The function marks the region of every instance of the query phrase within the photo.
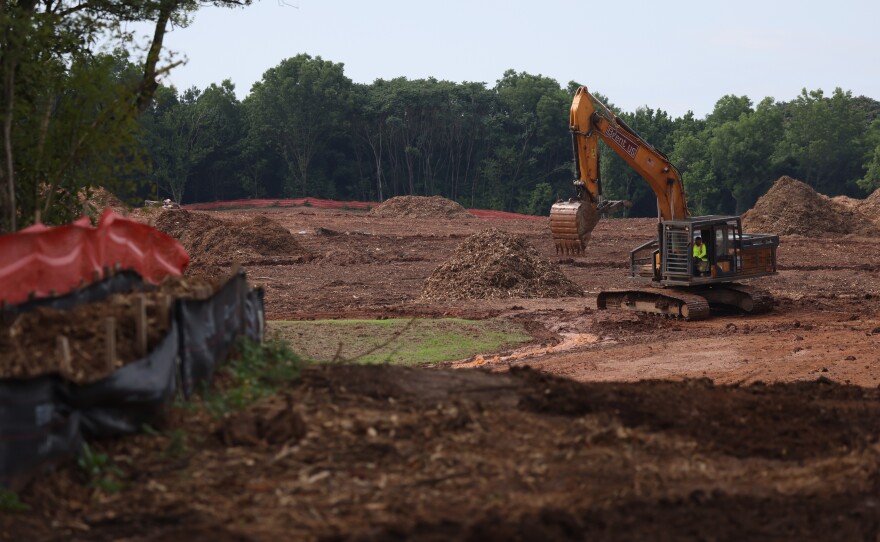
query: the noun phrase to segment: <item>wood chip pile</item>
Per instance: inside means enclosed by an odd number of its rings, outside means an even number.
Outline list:
[[[463,206],[456,202],[439,196],[424,197],[420,196],[397,196],[389,199],[370,211],[370,215],[382,217],[401,218],[440,218],[444,219],[467,218],[474,218]]]
[[[838,234],[875,235],[880,233],[880,227],[864,214],[862,207],[867,201],[838,198],[834,200],[817,192],[807,184],[787,176],[784,176],[777,180],[768,192],[757,201],[754,207],[743,215],[743,226],[745,231],[751,233],[770,233],[780,235],[801,235],[811,237]],[[871,198],[880,199],[880,197],[872,194]]]
[[[427,301],[443,301],[457,299],[541,298],[553,298],[583,295],[583,291],[563,274],[556,265],[542,258],[523,236],[512,234],[491,228],[470,236],[458,247],[451,258],[436,269],[425,282],[421,298]]]

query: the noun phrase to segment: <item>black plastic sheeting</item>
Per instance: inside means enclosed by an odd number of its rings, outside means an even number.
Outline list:
[[[0,484],[14,490],[21,488],[40,470],[73,454],[79,449],[81,442],[80,421],[81,415],[67,406],[59,396],[60,378],[52,376],[26,380],[9,380],[0,382]]]
[[[63,399],[67,404],[82,414],[81,427],[86,436],[98,438],[138,432],[144,425],[161,418],[176,395],[178,386],[178,322],[172,319],[171,329],[161,342],[148,356],[122,367],[106,378],[93,383],[79,386],[69,385],[62,390]]]
[[[225,361],[237,336],[243,332],[245,319],[245,302],[247,286],[244,274],[241,272],[234,275],[209,300],[179,299],[175,305],[176,315],[181,324],[180,337],[181,375],[182,390],[185,397],[190,397],[196,387],[212,380],[216,365]]]
[[[120,271],[105,279],[74,290],[67,294],[60,296],[34,299],[15,305],[4,305],[2,312],[3,317],[9,317],[28,312],[39,307],[48,307],[61,310],[67,310],[79,305],[102,300],[116,293],[125,293],[134,290],[142,290],[147,287],[140,275],[133,271]]]
[[[265,336],[265,321],[264,298],[265,291],[261,288],[253,288],[246,292],[244,307],[244,332],[245,336],[257,342],[263,343]]]
[[[170,329],[158,346],[145,357],[122,367],[105,379],[87,385],[77,385],[64,381],[56,375],[26,380],[0,380],[0,485],[17,491],[42,470],[77,453],[84,438],[100,438],[140,432],[146,424],[154,423],[165,415],[174,398],[181,394],[188,398],[197,385],[209,383],[218,364],[226,359],[239,336],[262,341],[264,328],[263,289],[249,289],[244,272],[239,272],[207,300],[176,300],[173,310]],[[136,274],[120,273],[107,279],[108,284],[96,284],[65,297],[78,296],[74,302],[68,300],[29,306],[26,311],[42,305],[64,308],[101,299],[114,293],[144,288],[144,284]]]

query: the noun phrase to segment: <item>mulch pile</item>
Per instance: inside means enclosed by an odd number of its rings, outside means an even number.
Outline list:
[[[161,212],[155,222],[155,228],[179,240],[187,250],[193,263],[204,265],[222,265],[237,261],[243,264],[266,257],[280,257],[305,261],[312,257],[308,250],[303,247],[288,230],[264,215],[259,215],[249,220],[238,222],[224,221],[204,213],[179,210]]]
[[[370,215],[382,217],[403,218],[442,218],[446,219],[465,218],[472,218],[471,214],[461,205],[454,201],[438,196],[425,197],[421,196],[397,196],[385,201],[380,205],[370,210]]]
[[[758,200],[753,208],[745,213],[742,218],[744,230],[750,233],[770,233],[780,235],[820,236],[830,234],[877,235],[880,231],[878,225],[867,219],[861,208],[862,204],[856,204],[851,201],[840,199],[836,201],[817,192],[807,184],[787,176],[784,176],[777,180],[767,193]]]
[[[860,203],[858,209],[861,213],[865,215],[875,223],[880,223],[880,188],[878,188],[864,200],[860,200]]]
[[[170,306],[175,298],[208,299],[222,283],[204,279],[170,277],[154,290],[114,295],[102,301],[80,305],[68,311],[42,307],[0,322],[0,378],[31,378],[48,374],[58,374],[70,381],[78,383],[94,382],[108,376],[115,370],[144,356],[137,351],[135,299],[142,294],[146,303],[148,352],[158,346],[170,326]],[[110,317],[115,318],[116,338],[116,356],[112,367],[107,364],[107,347],[106,320]],[[71,361],[69,369],[64,366],[58,344],[60,335],[68,339]]]
[[[583,295],[583,291],[560,271],[558,266],[543,259],[524,237],[490,228],[469,237],[458,247],[452,257],[436,269],[426,281],[421,296],[424,301],[443,301],[457,299],[542,298],[553,298]]]

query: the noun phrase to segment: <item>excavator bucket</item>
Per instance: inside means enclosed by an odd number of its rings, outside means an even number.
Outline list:
[[[554,204],[551,208],[550,217],[550,226],[556,248],[557,254],[570,255],[582,255],[591,236],[591,233],[599,221],[600,215],[599,211],[591,204],[576,201],[572,202]]]

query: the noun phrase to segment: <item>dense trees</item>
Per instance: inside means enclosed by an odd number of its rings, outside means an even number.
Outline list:
[[[118,190],[141,170],[139,116],[151,105],[158,86],[157,77],[174,65],[159,67],[165,31],[169,24],[186,25],[188,16],[202,4],[189,0],[133,0],[125,2],[108,2],[104,0],[0,0],[0,147],[3,156],[0,171],[0,232],[14,230],[32,223],[40,214],[45,223],[65,222],[82,210],[83,192],[96,181]],[[154,24],[153,37],[144,45],[145,56],[133,64],[124,50],[134,45],[127,24],[135,22]],[[213,0],[214,5],[245,5],[251,0]],[[117,45],[119,51],[111,55],[99,52],[108,45]]]
[[[154,121],[146,124],[154,178],[166,179],[168,163],[187,164],[183,195],[168,181],[159,182],[164,196],[191,201],[245,197],[289,197],[306,195],[344,199],[380,200],[397,195],[443,195],[469,206],[543,214],[555,200],[572,195],[571,145],[567,125],[571,96],[578,85],[572,81],[564,88],[551,78],[509,70],[491,88],[484,84],[401,78],[354,85],[344,74],[343,65],[300,54],[267,71],[241,104],[235,100],[229,81],[202,92],[192,88],[179,96],[172,90],[163,88],[150,112]],[[788,103],[766,98],[755,105],[748,96],[727,95],[719,99],[713,111],[702,120],[689,113],[677,119],[662,110],[644,106],[633,112],[618,111],[607,97],[599,96],[651,144],[667,153],[682,173],[692,213],[740,213],[748,209],[781,173],[797,176],[827,194],[863,195],[880,184],[880,102],[836,89],[831,95],[805,90]],[[630,216],[654,216],[656,201],[647,184],[613,152],[603,148],[601,172],[608,197],[633,200]],[[209,120],[195,145],[175,142],[184,133],[167,128],[184,120],[190,124]],[[224,89],[223,115],[209,114],[203,99]],[[162,107],[166,94],[175,106]],[[178,108],[192,112],[181,117]]]

